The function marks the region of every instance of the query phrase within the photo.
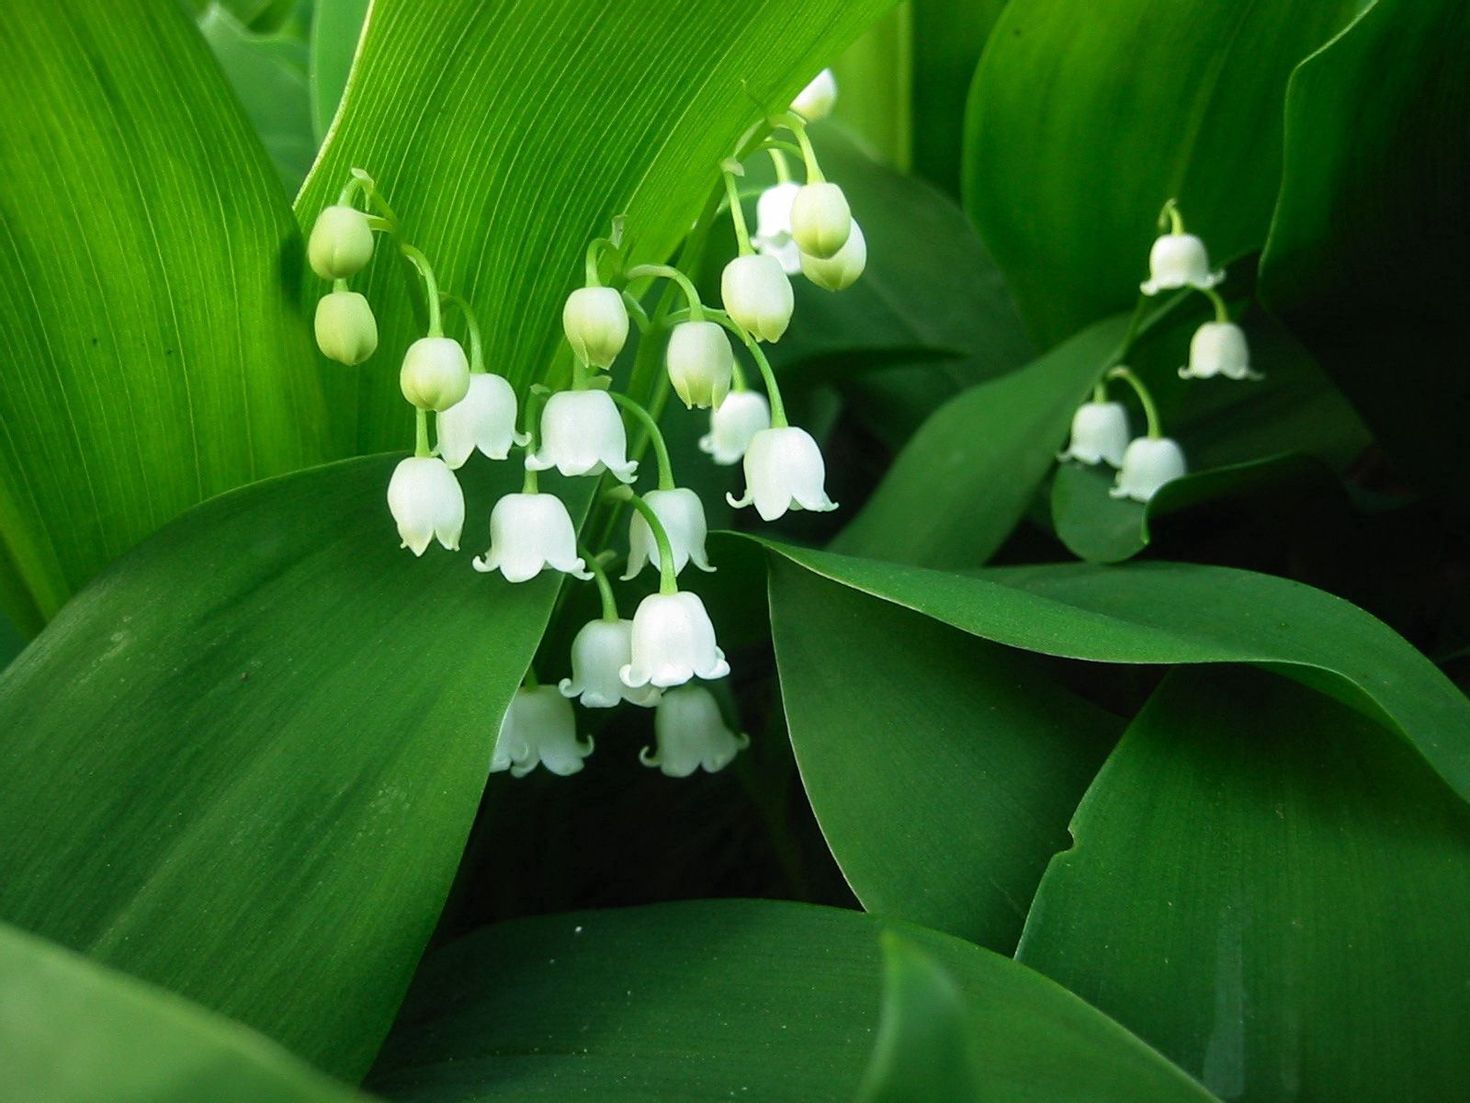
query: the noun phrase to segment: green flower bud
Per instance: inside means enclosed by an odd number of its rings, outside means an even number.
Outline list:
[[[378,342],[378,333],[374,314],[366,298],[359,293],[348,291],[334,291],[322,297],[317,306],[314,323],[316,341],[323,354],[334,361],[351,366],[362,363],[375,352]]]
[[[854,220],[851,224],[851,231],[846,243],[831,258],[821,259],[803,253],[800,257],[801,270],[811,282],[829,291],[841,291],[851,286],[863,273],[867,258],[867,250],[864,236],[858,223]]]
[[[458,341],[445,337],[426,337],[413,342],[405,355],[400,374],[400,385],[404,397],[417,408],[442,412],[455,405],[465,397],[469,389],[470,375],[467,357]]]
[[[830,259],[845,245],[850,235],[852,222],[850,209],[842,189],[834,183],[823,181],[803,185],[793,199],[791,216],[792,236],[803,253],[819,259]]]
[[[374,245],[372,233],[366,214],[350,206],[334,205],[326,208],[320,213],[312,230],[308,245],[308,261],[314,272],[323,279],[343,279],[351,277],[363,269],[371,259]]]

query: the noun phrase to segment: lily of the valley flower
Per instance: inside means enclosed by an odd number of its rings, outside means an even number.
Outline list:
[[[583,287],[572,292],[565,304],[563,312],[564,330],[573,352],[581,362],[602,369],[609,368],[627,342],[630,321],[626,306],[620,292],[608,287]]]
[[[1150,251],[1150,278],[1139,286],[1146,296],[1187,286],[1204,290],[1214,287],[1224,279],[1224,272],[1210,270],[1207,250],[1202,240],[1195,235],[1184,233],[1171,233],[1158,236]]]
[[[757,229],[750,242],[759,254],[775,258],[788,276],[801,271],[801,252],[792,237],[791,224],[792,205],[801,185],[788,181],[774,185],[762,192],[757,201]]]
[[[753,505],[763,521],[773,521],[791,510],[829,511],[838,508],[825,492],[825,465],[819,448],[808,432],[793,425],[762,430],[755,434],[744,457],[744,469],[747,485],[744,496],[739,500],[727,493],[727,500],[734,509]]]
[[[792,236],[802,253],[820,259],[833,258],[849,239],[853,227],[850,208],[842,189],[837,184],[823,180],[802,185],[794,197],[791,214]]]
[[[597,475],[606,470],[626,484],[634,479],[638,463],[626,459],[627,443],[624,423],[612,399],[603,390],[560,391],[549,398],[542,413],[540,450],[526,457],[525,466],[533,472],[555,467],[563,476]]]
[[[1122,464],[1110,493],[1113,498],[1127,498],[1146,503],[1167,483],[1183,476],[1186,472],[1185,458],[1179,443],[1169,438],[1140,437],[1132,441],[1125,451]]]
[[[1073,416],[1069,448],[1058,456],[1059,461],[1074,460],[1091,465],[1104,461],[1115,467],[1121,466],[1130,440],[1130,433],[1126,408],[1119,402],[1093,401],[1081,405]]]
[[[758,340],[768,342],[777,342],[789,326],[794,308],[794,295],[790,281],[779,260],[773,257],[757,254],[734,257],[722,272],[721,291],[724,308],[734,320]]]
[[[792,110],[809,122],[814,122],[829,116],[835,106],[838,90],[834,74],[830,69],[824,69],[799,92],[790,105]]]
[[[453,473],[443,461],[434,457],[423,456],[405,458],[395,468],[387,490],[387,501],[404,547],[420,557],[434,537],[447,549],[457,551],[465,517],[465,505],[462,491]]]
[[[463,465],[477,448],[490,459],[505,460],[512,444],[524,446],[529,439],[516,431],[517,401],[514,391],[506,379],[490,373],[479,372],[471,374],[468,391],[463,399],[437,417],[439,455],[455,470]]]
[[[314,318],[315,339],[322,353],[332,360],[351,366],[362,363],[375,352],[378,344],[378,332],[374,315],[368,300],[359,293],[344,290],[331,292],[319,299]]]
[[[714,571],[706,555],[707,521],[701,499],[694,491],[687,488],[649,491],[642,496],[664,526],[673,552],[675,574],[681,572],[689,561],[703,571]],[[656,540],[648,523],[640,512],[634,510],[631,516],[629,527],[629,556],[624,581],[631,579],[647,564],[659,569],[660,558]]]
[[[1233,380],[1257,379],[1262,377],[1251,369],[1249,347],[1244,333],[1239,326],[1229,322],[1206,322],[1197,329],[1191,341],[1188,366],[1179,369],[1180,378],[1206,378],[1221,375]]]
[[[723,327],[709,320],[690,320],[675,325],[670,334],[666,354],[667,371],[675,391],[688,408],[718,408],[724,401],[732,382],[734,358],[728,337]]]
[[[705,686],[687,685],[666,691],[658,706],[654,720],[657,749],[653,754],[646,746],[639,754],[640,761],[646,766],[659,768],[667,777],[687,777],[702,767],[706,772],[715,773],[731,763],[751,743],[747,734],[733,732],[725,723],[714,695]]]
[[[428,336],[415,341],[406,352],[400,372],[400,386],[405,399],[421,410],[445,411],[464,398],[469,388],[470,376],[468,360],[463,348],[456,339],[439,336]]]
[[[315,273],[323,279],[346,279],[361,271],[371,259],[374,246],[372,233],[366,213],[347,205],[333,205],[322,210],[314,224],[308,243],[308,262]]]
[[[553,687],[541,686],[518,689],[503,719],[492,757],[491,772],[510,771],[513,777],[524,777],[539,765],[560,776],[575,774],[583,768],[583,760],[593,752],[594,744],[590,736],[583,742],[577,738],[574,713],[570,702]]]
[[[625,619],[600,619],[589,622],[580,629],[571,646],[571,677],[560,680],[559,689],[566,698],[579,698],[582,705],[589,708],[611,708],[623,701],[646,707],[656,704],[662,692],[657,687],[650,685],[635,689],[623,684],[620,675],[621,669],[632,661],[632,621]]]
[[[490,520],[490,549],[472,562],[474,569],[483,573],[499,570],[508,582],[529,581],[547,566],[585,580],[593,577],[582,558],[577,555],[575,530],[565,505],[555,495],[542,493],[514,493],[503,496],[493,507]]]
[[[710,411],[710,433],[701,437],[698,443],[701,450],[712,457],[716,464],[728,466],[738,463],[744,456],[752,440],[758,433],[771,427],[771,411],[766,399],[760,392],[748,391],[731,392],[719,406]]]
[[[867,249],[864,235],[858,223],[853,219],[850,234],[845,244],[830,258],[822,259],[799,252],[799,258],[802,271],[811,282],[829,291],[841,291],[851,286],[863,274],[867,259]]]
[[[684,684],[694,677],[710,680],[725,677],[730,669],[723,652],[717,645],[713,626],[700,598],[690,591],[655,593],[643,599],[634,615],[630,661],[619,672],[624,685],[636,689],[651,685],[663,689]]]

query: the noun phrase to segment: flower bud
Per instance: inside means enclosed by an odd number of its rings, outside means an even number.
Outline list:
[[[462,346],[455,339],[444,337],[424,337],[415,341],[406,352],[400,372],[400,387],[405,398],[416,407],[424,410],[445,411],[463,399],[468,392],[470,380],[469,365]]]
[[[706,554],[707,522],[703,505],[697,493],[687,487],[668,490],[651,490],[642,496],[663,525],[673,553],[675,573],[679,573],[691,560],[700,570],[713,571]],[[629,556],[624,581],[631,580],[647,563],[658,569],[661,563],[659,549],[651,528],[640,511],[634,510],[629,523]]]
[[[667,777],[687,777],[702,767],[706,772],[715,773],[731,763],[750,743],[748,735],[735,733],[725,723],[714,695],[705,687],[697,684],[677,687],[666,692],[659,703],[654,721],[657,752],[651,754],[647,747],[640,751],[639,760],[646,766],[659,768]]]
[[[396,466],[387,490],[387,501],[404,547],[420,557],[435,536],[446,549],[457,550],[464,523],[465,505],[462,491],[453,473],[440,459],[432,457],[408,457]]]
[[[867,252],[865,238],[859,224],[854,220],[851,224],[851,232],[845,244],[831,258],[823,259],[800,253],[801,269],[808,279],[819,287],[835,292],[847,289],[861,276],[866,266]]]
[[[1103,460],[1115,467],[1121,466],[1131,436],[1125,406],[1116,402],[1088,402],[1079,407],[1072,420],[1070,445],[1066,451],[1058,455],[1058,461],[1076,460],[1093,466]]]
[[[852,223],[850,208],[841,188],[834,183],[823,181],[802,186],[794,197],[792,211],[792,235],[801,252],[819,259],[831,258],[842,248],[850,236]]]
[[[626,458],[627,444],[624,423],[612,399],[603,390],[560,391],[548,399],[541,418],[541,443],[537,452],[526,457],[525,465],[531,471],[542,471],[554,467],[564,476],[600,475],[606,469],[624,484],[634,480],[638,462]]]
[[[762,394],[752,391],[738,391],[730,393],[719,406],[710,411],[710,433],[701,437],[698,443],[700,450],[711,456],[716,464],[728,466],[740,462],[756,434],[771,427],[771,414],[767,400]]]
[[[736,322],[760,341],[777,342],[789,326],[794,308],[794,296],[790,281],[777,258],[758,255],[738,256],[729,262],[722,273],[721,290],[724,308]]]
[[[1133,440],[1126,449],[1116,482],[1110,493],[1113,498],[1127,498],[1146,503],[1167,483],[1183,476],[1186,472],[1185,457],[1178,443],[1171,439],[1142,437]]]
[[[563,322],[566,337],[579,362],[601,369],[608,369],[624,347],[629,333],[629,316],[620,292],[608,287],[583,287],[572,292],[564,305]]]
[[[774,185],[762,192],[757,203],[757,229],[750,241],[759,254],[776,258],[788,276],[801,270],[801,254],[791,235],[791,211],[796,194],[801,185],[788,181]]]
[[[315,273],[322,278],[332,280],[349,278],[363,269],[371,259],[374,246],[372,232],[365,214],[352,206],[334,205],[321,210],[313,227],[308,244],[308,262]]]
[[[515,778],[524,777],[539,765],[560,776],[575,774],[583,768],[583,760],[593,752],[594,744],[590,736],[584,742],[577,739],[574,713],[571,704],[553,687],[542,686],[517,689],[502,721],[492,758],[491,772],[510,771]]]
[[[463,399],[440,414],[437,419],[437,446],[439,454],[452,469],[460,468],[477,448],[490,459],[505,460],[512,444],[525,445],[528,439],[515,430],[518,400],[508,381],[497,375],[481,372],[471,374],[467,393]]]
[[[1159,236],[1153,244],[1150,254],[1150,279],[1140,285],[1141,291],[1147,295],[1187,286],[1203,289],[1212,288],[1224,279],[1224,272],[1211,272],[1206,248],[1202,240],[1194,235],[1180,233]]]
[[[642,600],[633,619],[630,662],[619,671],[624,684],[635,689],[650,685],[661,688],[681,685],[695,677],[709,680],[725,677],[730,669],[723,653],[716,644],[713,626],[700,598],[691,592],[683,591],[671,594],[654,593]]]
[[[738,500],[727,493],[727,500],[733,508],[742,508],[753,504],[763,521],[773,521],[791,510],[804,509],[821,512],[835,510],[838,506],[829,499],[824,487],[825,467],[821,452],[813,438],[804,429],[788,426],[763,430],[755,435],[744,457],[744,465],[747,487],[744,497]]]
[[[728,336],[722,326],[712,321],[682,321],[671,330],[666,355],[667,369],[674,389],[687,408],[718,407],[723,402],[732,382],[734,359]]]
[[[791,103],[790,108],[808,122],[815,122],[825,118],[831,114],[837,100],[838,90],[834,75],[830,68],[825,68],[798,93]]]
[[[351,366],[362,363],[375,352],[378,342],[378,332],[374,315],[368,300],[360,293],[349,291],[333,291],[319,299],[314,318],[315,339],[322,353],[330,359]]]
[[[648,707],[656,703],[662,692],[652,685],[636,689],[628,687],[620,680],[620,669],[631,662],[632,621],[626,619],[614,620],[601,619],[589,622],[580,629],[571,646],[572,676],[559,682],[559,691],[567,698],[579,698],[582,705],[588,708],[611,708],[625,700],[636,705]]]
[[[1180,378],[1206,378],[1221,375],[1233,380],[1260,379],[1261,375],[1251,370],[1248,344],[1244,333],[1239,326],[1226,322],[1206,322],[1198,328],[1191,341],[1188,366],[1179,370]]]

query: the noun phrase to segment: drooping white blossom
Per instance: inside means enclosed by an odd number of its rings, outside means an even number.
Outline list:
[[[1210,270],[1207,251],[1204,242],[1195,235],[1183,233],[1170,233],[1158,237],[1150,250],[1150,278],[1139,286],[1146,296],[1187,286],[1202,289],[1212,288],[1224,279],[1224,272]]]
[[[825,68],[799,92],[790,105],[792,110],[808,122],[816,122],[829,116],[835,106],[839,90],[832,69]]]
[[[571,676],[560,681],[559,690],[567,698],[579,698],[582,705],[589,708],[611,708],[623,701],[646,707],[656,703],[662,693],[657,687],[650,685],[635,689],[623,684],[620,670],[631,662],[632,621],[625,619],[600,619],[589,622],[580,629],[571,646]]]
[[[432,539],[436,538],[448,550],[458,550],[465,517],[464,497],[457,479],[445,463],[436,457],[408,457],[399,462],[391,476],[387,492],[387,501],[403,545],[420,557]]]
[[[710,680],[725,677],[730,669],[723,652],[717,645],[713,626],[701,599],[694,593],[683,591],[670,594],[655,593],[643,599],[634,615],[630,662],[619,671],[624,684],[635,689],[650,685],[663,689],[684,684],[694,677]]]
[[[1188,366],[1180,368],[1179,375],[1183,378],[1208,378],[1218,375],[1234,380],[1259,379],[1260,375],[1251,369],[1248,343],[1244,333],[1239,326],[1228,322],[1206,322],[1197,329],[1191,340]]]
[[[634,480],[637,463],[627,459],[627,442],[624,424],[615,404],[604,390],[560,391],[549,398],[541,416],[540,450],[526,457],[525,464],[530,471],[543,471],[554,467],[564,476],[598,475],[607,470],[624,483]]]
[[[1183,476],[1187,469],[1184,454],[1178,443],[1172,439],[1141,437],[1132,441],[1125,451],[1122,464],[1110,493],[1115,498],[1127,498],[1146,503],[1166,484]]]
[[[865,269],[867,258],[867,248],[864,235],[858,222],[853,219],[850,234],[845,244],[830,258],[822,259],[799,252],[799,261],[802,271],[811,282],[827,290],[835,292],[845,290],[857,281]]]
[[[715,773],[731,763],[750,743],[748,735],[734,732],[726,724],[713,694],[702,685],[685,685],[666,691],[654,715],[656,750],[645,746],[638,757],[645,766],[656,767],[668,777],[688,777],[701,767],[708,773]]]
[[[349,278],[363,269],[371,259],[374,247],[373,237],[366,214],[348,205],[334,205],[324,208],[315,221],[308,242],[307,252],[309,265],[319,277],[332,280]]]
[[[539,765],[560,776],[575,774],[583,768],[583,760],[594,751],[593,739],[579,740],[576,733],[575,716],[571,704],[555,687],[539,686],[518,689],[503,718],[491,762],[490,772],[509,771],[516,778],[524,777]]]
[[[414,341],[405,354],[400,373],[400,386],[405,399],[421,410],[445,411],[463,399],[469,388],[470,376],[468,360],[462,346],[454,338],[429,336]]]
[[[771,427],[771,412],[766,398],[758,392],[746,390],[731,392],[719,406],[710,411],[710,433],[701,437],[698,443],[701,450],[711,456],[716,464],[728,466],[741,462],[754,436]]]
[[[322,353],[330,359],[349,366],[360,364],[372,356],[378,346],[378,331],[374,314],[368,301],[362,294],[350,291],[333,291],[323,296],[318,302],[314,317],[314,332],[316,341]]]
[[[702,501],[694,491],[687,488],[677,488],[669,490],[651,490],[642,496],[663,525],[673,551],[675,574],[681,573],[686,564],[691,562],[702,571],[714,571],[706,555],[707,522]],[[658,547],[651,528],[640,511],[633,510],[629,524],[629,558],[623,580],[630,580],[648,563],[657,571],[661,562]]]
[[[801,272],[801,253],[792,236],[791,219],[792,207],[800,185],[787,180],[768,188],[759,195],[757,206],[757,228],[751,239],[752,245],[759,254],[774,257],[788,276]]]
[[[506,460],[512,444],[523,446],[528,439],[515,430],[517,403],[515,392],[506,379],[497,375],[481,372],[471,374],[468,391],[463,399],[437,417],[437,442],[439,454],[452,469],[462,467],[476,448],[491,459]]]
[[[849,239],[852,227],[852,219],[849,204],[840,186],[829,181],[820,181],[803,185],[794,196],[791,214],[792,236],[802,253],[820,259],[827,259],[836,255]]]
[[[674,390],[688,408],[715,408],[723,403],[732,383],[734,358],[728,335],[720,324],[706,320],[691,320],[679,323],[671,330],[666,352],[666,366]]]
[[[756,254],[734,257],[722,271],[721,288],[723,306],[732,318],[759,341],[777,342],[788,328],[794,309],[794,295],[790,280],[777,258]]]
[[[744,496],[739,499],[727,494],[728,503],[735,509],[753,505],[763,521],[773,521],[791,510],[829,511],[838,508],[825,491],[825,465],[820,449],[808,432],[796,426],[766,429],[754,435],[744,457],[744,470],[747,484]]]
[[[493,507],[490,520],[490,546],[487,552],[473,561],[474,569],[483,573],[498,571],[510,582],[523,582],[533,578],[547,566],[585,580],[593,577],[576,551],[576,532],[566,506],[555,495],[544,493],[514,493],[503,496]]]
[[[1067,450],[1057,456],[1060,461],[1074,460],[1091,465],[1104,461],[1115,467],[1121,466],[1130,438],[1130,431],[1126,409],[1120,402],[1098,401],[1084,403],[1075,413],[1072,421],[1070,442]]]
[[[573,291],[566,301],[563,312],[564,331],[574,353],[581,362],[602,369],[610,367],[625,345],[629,332],[630,319],[621,292],[609,287],[584,287]]]

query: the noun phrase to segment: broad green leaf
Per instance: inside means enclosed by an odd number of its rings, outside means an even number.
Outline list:
[[[187,507],[243,483],[319,461],[330,453],[321,387],[296,295],[282,287],[283,267],[290,286],[300,268],[297,232],[267,159],[198,34],[178,4],[140,0],[13,0],[0,27],[0,177],[6,181],[0,203],[0,402],[0,593],[20,625],[32,633],[102,566]]]
[[[476,0],[446,0],[427,18],[417,0],[378,0],[368,21],[340,117],[296,205],[304,225],[337,196],[354,165],[371,172],[394,204],[407,237],[430,255],[444,286],[470,298],[486,328],[486,362],[520,387],[541,376],[561,342],[562,299],[582,278],[585,245],[625,214],[630,257],[662,260],[688,231],[717,184],[717,166],[764,109],[786,104],[808,76],[892,4],[892,0],[813,0],[794,6],[785,0],[759,0],[735,10],[714,0],[676,5],[659,0],[513,0],[488,6]],[[382,339],[377,355],[345,379],[336,399],[363,450],[403,446],[411,427],[397,384],[397,359],[423,328],[415,318],[405,273],[385,245],[367,278],[353,281],[376,306]],[[306,278],[305,297],[311,303],[326,289],[321,280]]]
[[[396,1100],[441,1103],[486,1099],[687,1100],[852,1101],[874,1044],[881,995],[878,921],[859,913],[783,901],[700,901],[515,920],[475,933],[429,955],[368,1085]],[[1010,960],[943,935],[904,926],[903,933],[954,979],[987,1081],[998,1098],[1091,1101],[1209,1100],[1208,1093],[1070,994]]]
[[[315,135],[319,141],[325,137],[335,116],[347,84],[356,48],[371,0],[316,0],[311,28],[309,69],[312,121]]]
[[[0,775],[8,779],[0,813],[0,916],[261,1029],[327,1070],[353,1077],[370,1062],[438,915],[483,789],[498,720],[540,640],[557,586],[549,577],[516,588],[471,571],[467,557],[434,549],[421,560],[399,549],[384,497],[393,459],[377,457],[319,469],[222,496],[178,520],[122,560],[79,596],[0,678]],[[469,464],[467,548],[481,540],[492,497],[519,484],[509,465]]]
[[[99,1100],[168,1103],[345,1103],[365,1098],[324,1078],[267,1040],[238,1025],[9,926],[0,924],[0,1060],[5,1098],[30,1103],[95,1103]]]
[[[1286,108],[1286,162],[1279,201],[1262,265],[1262,296],[1318,356],[1396,461],[1427,487],[1462,495],[1467,461],[1462,444],[1465,411],[1470,405],[1470,376],[1462,370],[1464,304],[1470,300],[1470,281],[1465,262],[1470,239],[1463,184],[1470,170],[1470,11],[1457,0],[1378,0],[1345,32],[1299,66],[1292,78]]]
[[[860,135],[865,145],[900,172],[909,172],[915,128],[911,104],[914,75],[912,63],[912,25],[909,3],[897,6],[876,22],[831,64],[840,91],[833,116]]]
[[[1470,1020],[1470,945],[1464,937],[1464,916],[1470,908],[1470,813],[1401,742],[1361,715],[1297,685],[1251,670],[1210,670],[1172,674],[1131,727],[1077,811],[1074,849],[1053,860],[1033,906],[1018,955],[1131,1027],[1224,1098],[1251,1101],[1314,1099],[1385,1101],[1452,1099],[1463,1094],[1470,1058],[1463,1043]]]
[[[924,614],[991,641],[1047,655],[1098,662],[1144,664],[1251,663],[1279,669],[1335,695],[1402,734],[1456,793],[1470,800],[1470,701],[1428,660],[1381,621],[1338,597],[1286,579],[1230,568],[1156,561],[1117,568],[1082,564],[995,568],[960,575],[763,542],[772,553],[820,576]]]
[[[1190,230],[1203,235],[1217,263],[1259,248],[1265,239],[1281,175],[1282,104],[1291,68],[1351,19],[1361,0],[1284,0],[1273,4],[1219,3],[1214,0],[1120,0],[1106,5],[1084,0],[1011,0],[992,31],[971,92],[965,144],[965,197],[967,207],[1010,282],[1034,333],[1046,345],[1131,304],[1144,278],[1156,217],[1165,200],[1178,197]]]
[[[1005,7],[1005,0],[910,0],[913,72],[911,98],[914,122],[912,141],[912,164],[914,172],[953,197],[960,195],[966,103],[977,66],[990,33]]]
[[[978,640],[936,620],[867,595],[776,557],[769,572],[772,628],[788,730],[807,793],[829,847],[858,898],[870,913],[898,916],[1010,954],[1019,936],[1029,902],[1050,857],[1070,845],[1065,825],[1121,730],[1121,722],[1065,691],[1034,658]]]

